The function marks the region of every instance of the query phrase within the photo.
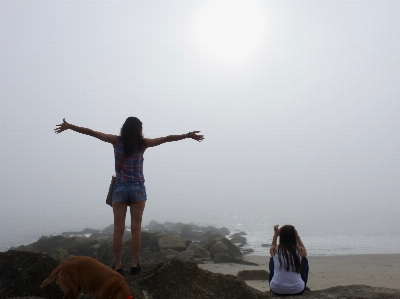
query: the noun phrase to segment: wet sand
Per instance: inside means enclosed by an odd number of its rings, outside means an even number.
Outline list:
[[[337,286],[342,286],[359,284],[366,285],[373,287],[384,287],[394,289],[400,289],[400,254],[378,254],[376,255],[367,254],[363,255],[335,256],[308,256],[310,270],[309,272],[308,285],[311,290],[319,290]],[[268,270],[269,256],[248,255],[243,259],[257,264],[260,266],[251,266],[236,264],[199,264],[200,268],[216,273],[229,274],[236,276],[239,271],[244,270]],[[261,291],[269,291],[268,281],[262,281],[252,280],[246,282],[248,285]]]

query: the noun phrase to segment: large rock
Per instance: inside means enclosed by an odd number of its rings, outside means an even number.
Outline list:
[[[174,259],[166,263],[158,265],[156,269],[143,273],[142,277],[137,282],[142,292],[147,298],[158,299],[214,299],[254,299],[269,298],[269,296],[246,285],[244,281],[237,278],[231,275],[227,275],[212,273],[201,269],[194,263],[181,261]]]
[[[187,247],[186,244],[185,240],[181,238],[181,237],[177,235],[172,235],[174,236],[169,236],[161,237],[158,241],[157,243],[160,250],[163,249],[171,249],[179,252],[184,251],[185,251]]]
[[[196,241],[200,240],[202,233],[200,232],[194,231],[191,226],[187,225],[184,225],[181,229],[179,234],[182,238],[187,240]]]
[[[233,276],[213,273],[200,269],[195,263],[179,261],[175,258],[167,262],[154,265],[143,265],[143,270],[137,275],[133,276],[126,270],[124,277],[128,284],[134,297],[138,299],[184,299],[188,298],[195,299],[209,299],[213,298],[228,299],[246,299],[279,298],[273,292],[261,292],[246,285],[244,281]],[[57,265],[57,261],[46,255],[38,253],[14,251],[0,253],[0,298],[19,299],[29,299],[62,298],[62,292],[56,284],[52,283],[42,289],[38,289],[41,283]],[[340,286],[318,291],[307,291],[300,297],[312,299],[400,299],[400,290],[396,290],[384,288],[377,288],[361,285]],[[286,296],[287,299],[298,299],[298,296]]]
[[[305,291],[301,296],[302,298],[315,299],[322,299],[326,298],[333,299],[400,299],[400,290],[396,290],[384,288],[379,288],[362,285],[351,285],[349,286],[339,286],[317,291]],[[264,294],[268,295],[272,298],[281,298],[282,296],[275,295],[273,292],[265,292]],[[298,299],[300,296],[285,296],[285,299]]]
[[[211,248],[215,243],[220,241],[220,242],[224,243],[234,258],[242,258],[243,256],[239,248],[231,242],[231,241],[224,237],[220,238],[215,239],[205,244],[204,243],[204,248],[205,248],[211,252]]]
[[[269,272],[268,272],[265,270],[243,270],[238,272],[237,277],[244,280],[269,280]]]
[[[222,238],[224,236],[216,231],[212,230],[210,232],[210,230],[201,235],[200,240],[201,242],[206,243],[214,240],[218,238]]]
[[[224,236],[226,236],[230,234],[230,232],[228,228],[224,227],[218,229],[218,233]]]
[[[28,245],[19,246],[16,250],[23,251],[37,252],[48,253],[55,258],[60,261],[67,258],[71,255],[79,255],[94,256],[95,248],[96,247],[92,247],[100,242],[94,239],[83,237],[69,237],[67,238],[60,235],[56,236],[47,237],[43,236],[38,241]]]
[[[221,241],[216,241],[213,246],[210,248],[210,252],[213,257],[214,257],[218,254],[222,254],[227,255],[233,257],[233,256],[230,252],[227,246]]]
[[[21,251],[10,250],[6,252],[0,252],[0,298],[20,297],[29,296],[36,296],[50,298],[62,298],[63,294],[59,287],[53,284],[45,288],[40,289],[39,287],[43,280],[47,278],[50,273],[58,264],[56,260],[45,254]]]
[[[194,254],[196,258],[209,258],[210,256],[210,252],[203,247],[199,245],[192,243],[187,247],[186,251],[192,251]]]
[[[234,263],[246,265],[252,265],[257,266],[259,265],[251,262],[245,261],[241,259],[233,257],[224,253],[217,253],[214,257],[214,263]]]
[[[235,244],[239,244],[243,245],[247,243],[247,239],[239,234],[240,233],[236,233],[231,236],[230,237],[230,241]]]

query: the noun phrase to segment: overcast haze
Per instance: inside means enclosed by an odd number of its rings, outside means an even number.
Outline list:
[[[271,225],[289,223],[306,228],[308,236],[314,233],[344,234],[392,231],[399,233],[400,201],[400,124],[400,1],[264,1],[260,2],[142,1],[0,1],[1,49],[1,173],[0,234],[9,229],[21,229],[26,225],[61,230],[105,227],[112,223],[112,209],[104,204],[109,182],[114,170],[112,146],[93,138],[69,131],[56,135],[53,130],[64,118],[71,123],[107,133],[118,134],[126,116],[136,116],[142,120],[144,136],[151,138],[200,130],[205,136],[204,142],[185,140],[148,149],[145,154],[144,169],[148,198],[143,221],[183,221],[220,223],[222,215],[233,216],[264,217]]]

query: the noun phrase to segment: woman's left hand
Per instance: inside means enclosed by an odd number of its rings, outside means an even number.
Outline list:
[[[198,135],[197,133],[201,132],[199,131],[193,131],[188,133],[188,137],[200,142],[203,140],[204,140],[204,135]]]
[[[275,236],[279,236],[280,232],[279,225],[275,225],[274,228],[274,234]]]

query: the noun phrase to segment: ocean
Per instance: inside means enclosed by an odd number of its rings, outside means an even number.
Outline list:
[[[305,235],[298,231],[307,250],[309,256],[313,256],[367,254],[400,254],[400,235],[376,234],[364,235],[360,234],[344,235],[346,234],[314,235],[308,231]],[[231,234],[242,231],[246,232],[247,245],[244,247],[254,249],[253,255],[269,255],[269,245],[272,239],[273,225],[266,220],[256,219],[253,217],[244,217],[231,216],[224,217],[222,223],[202,222],[193,223],[200,226],[205,226],[226,227],[230,230]],[[6,251],[12,247],[29,244],[38,240],[41,236],[58,235],[65,231],[80,231],[86,227],[61,230],[47,227],[43,228],[25,227],[24,229],[12,228],[6,230],[2,229],[0,233],[0,252]],[[89,227],[96,229],[104,229],[107,225],[103,227]],[[148,225],[144,221],[143,226]]]

